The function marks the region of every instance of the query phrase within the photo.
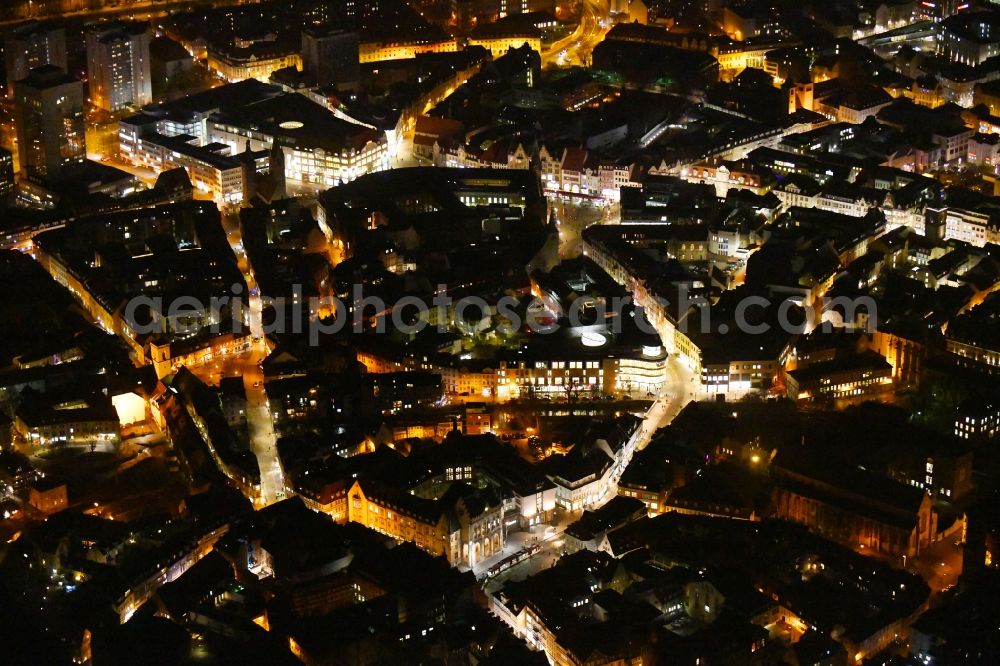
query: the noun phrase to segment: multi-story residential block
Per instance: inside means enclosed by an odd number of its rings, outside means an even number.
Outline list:
[[[613,201],[619,201],[621,188],[632,184],[631,177],[633,165],[627,162],[618,162],[602,159],[583,148],[566,148],[560,153],[551,150],[544,145],[539,148],[538,157],[541,169],[543,187],[548,191],[557,192],[565,196],[576,196]]]
[[[14,83],[14,113],[18,142],[18,162],[22,177],[39,184],[58,180],[82,166],[86,156],[83,83],[50,64],[30,71],[27,77]]]
[[[87,52],[89,90],[91,103],[103,109],[114,112],[129,108],[145,106],[152,101],[152,86],[150,48],[151,32],[148,24],[130,23],[111,23],[88,27],[85,35]]]
[[[954,422],[954,435],[960,438],[977,442],[993,439],[1000,431],[1000,405],[990,400],[981,397],[965,400],[957,406]]]
[[[14,428],[16,434],[27,446],[46,448],[51,447],[78,446],[87,447],[91,450],[116,446],[120,438],[120,421],[111,400],[103,396],[69,400],[54,403],[39,396],[24,401],[15,413]]]
[[[15,82],[26,78],[32,69],[50,65],[67,72],[67,53],[65,31],[61,26],[40,23],[32,21],[9,30],[4,37],[4,47],[7,88],[7,95],[13,95]]]

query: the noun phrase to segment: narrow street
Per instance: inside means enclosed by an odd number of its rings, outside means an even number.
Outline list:
[[[242,375],[247,399],[247,415],[251,447],[258,460],[261,479],[261,506],[267,506],[286,497],[283,472],[277,450],[276,437],[264,387],[264,374],[259,364],[269,352],[263,329],[262,312],[262,302],[253,272],[242,244],[238,213],[224,214],[223,224],[247,286],[249,306],[249,327],[254,341],[251,353],[223,361],[223,374]]]

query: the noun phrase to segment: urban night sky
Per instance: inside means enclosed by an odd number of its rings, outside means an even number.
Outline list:
[[[1000,63],[1000,5],[983,0],[8,0],[0,3],[3,84],[0,93],[0,664],[23,665],[642,666],[995,666],[1000,663]]]

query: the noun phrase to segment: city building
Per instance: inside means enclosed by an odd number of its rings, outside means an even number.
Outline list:
[[[151,169],[157,174],[176,168],[185,168],[193,185],[201,191],[211,193],[213,199],[221,205],[238,205],[252,196],[251,184],[256,174],[269,173],[272,167],[272,155],[268,150],[248,151],[235,154],[229,145],[213,142],[200,146],[197,137],[185,134],[173,136],[164,135],[155,130],[159,124],[147,115],[140,115],[120,120],[119,137],[121,148],[134,164]]]
[[[42,479],[32,484],[28,494],[28,504],[35,509],[45,514],[55,514],[65,509],[68,505],[68,493],[66,484]]]
[[[15,413],[14,429],[18,438],[33,449],[43,450],[52,447],[81,446],[93,451],[99,447],[103,451],[116,447],[120,438],[120,424],[118,415],[110,400],[104,396],[81,399],[71,399],[54,402],[41,396],[26,397]]]
[[[152,102],[152,82],[150,48],[151,32],[148,23],[110,23],[88,27],[85,34],[89,91],[91,104],[112,112],[144,106]]]
[[[46,65],[30,71],[27,77],[14,83],[14,116],[19,148],[18,153],[19,170],[23,178],[40,184],[61,179],[82,166],[86,156],[83,83],[52,65]]]
[[[231,146],[236,153],[242,149],[269,150],[276,145],[282,153],[286,180],[304,183],[322,189],[353,180],[363,175],[388,168],[388,147],[385,134],[366,126],[348,121],[299,94],[290,93],[241,106],[224,107],[212,116],[208,124],[208,135],[211,142]]]
[[[871,399],[892,390],[892,366],[880,355],[875,351],[843,358],[813,363],[804,368],[788,372],[786,376],[787,393],[791,399],[804,400]]]
[[[5,663],[453,664],[547,666],[1000,664],[1000,470],[994,463],[1000,405],[1000,10],[959,0],[879,0],[867,4],[700,0],[170,0],[132,13],[150,25],[104,22],[131,0],[11,0],[0,4],[11,94],[0,164],[0,412],[0,589],[17,591],[0,608]],[[65,19],[66,30],[20,19]]]
[[[209,68],[218,73],[221,78],[228,82],[235,83],[249,79],[255,79],[262,82],[268,82],[274,72],[287,68],[302,69],[302,58],[300,53],[288,44],[269,41],[260,41],[245,46],[213,45],[208,48],[207,63]]]
[[[595,423],[566,456],[554,458],[548,476],[556,487],[556,506],[569,511],[574,511],[601,506],[610,493],[614,493],[617,483],[635,452],[642,421],[633,415],[623,415],[619,418]]]
[[[956,407],[954,423],[954,435],[959,438],[976,442],[982,442],[993,439],[1000,430],[1000,407],[996,402],[982,397],[966,399]]]
[[[949,324],[945,339],[947,350],[956,364],[968,367],[985,374],[995,374],[1000,366],[1000,337],[996,328],[997,310],[1000,305],[1000,296],[995,292],[986,297],[981,303],[952,319]]]
[[[180,366],[203,364],[225,354],[245,350],[250,332],[233,333],[230,308],[208,307],[211,298],[227,294],[232,286],[242,281],[231,250],[219,224],[220,214],[213,202],[191,201],[84,217],[67,226],[36,235],[34,245],[39,262],[55,280],[69,289],[99,327],[120,337],[140,363],[153,365],[159,377],[176,372]],[[177,289],[207,306],[193,312],[180,312],[168,306],[149,307],[148,318],[125,306],[132,296],[175,293]]]
[[[13,158],[12,154],[6,150],[0,149],[0,205],[10,203],[14,194],[15,184],[15,174]]]
[[[313,84],[322,87],[333,85],[338,88],[350,87],[358,82],[360,74],[359,67],[359,39],[357,33],[341,30],[330,30],[314,28],[308,28],[302,32],[302,70]]]
[[[913,558],[931,546],[937,531],[937,516],[927,491],[888,479],[867,471],[826,461],[808,460],[803,452],[782,451],[770,467],[775,480],[772,499],[774,516],[804,524],[825,537],[852,547],[901,558]]]
[[[8,30],[4,36],[4,47],[7,88],[7,95],[13,95],[15,82],[26,78],[32,69],[50,65],[67,72],[67,52],[65,30],[61,26],[30,21]]]
[[[154,94],[161,93],[166,90],[171,83],[175,83],[183,75],[191,73],[194,69],[194,58],[180,43],[165,36],[156,36],[150,42],[150,64],[151,84]]]
[[[472,46],[482,46],[490,51],[495,58],[506,54],[509,49],[517,49],[525,45],[537,52],[541,52],[541,36],[538,30],[528,26],[521,26],[484,23],[477,26],[468,36],[468,44]]]
[[[402,541],[409,541],[431,554],[445,556],[452,566],[471,567],[503,550],[506,531],[504,526],[502,504],[462,483],[454,483],[440,499],[425,499],[378,484],[358,480],[347,493],[347,521],[358,523]]]
[[[220,204],[237,204],[251,197],[253,177],[279,168],[287,180],[304,183],[320,189],[351,180],[363,174],[384,169],[388,162],[388,147],[384,134],[365,126],[344,120],[331,111],[299,94],[283,93],[280,88],[249,79],[169,103],[145,108],[143,112],[120,121],[119,138],[123,159],[158,172],[174,167],[184,167],[197,187],[212,194]]]
[[[991,57],[1000,54],[1000,13],[994,10],[981,12],[956,14],[948,17],[937,24],[937,51],[954,62],[972,66],[976,66]]]
[[[373,40],[363,39],[359,45],[359,60],[360,64],[390,60],[414,58],[417,54],[456,52],[458,48],[457,40],[445,34],[434,36],[424,36],[409,38],[398,36],[387,37]]]

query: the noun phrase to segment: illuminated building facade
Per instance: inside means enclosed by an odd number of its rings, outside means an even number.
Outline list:
[[[489,502],[477,493],[452,493],[450,488],[440,500],[419,498],[407,493],[382,487],[375,483],[356,481],[347,494],[347,521],[358,523],[402,541],[409,541],[431,554],[446,557],[452,566],[472,566],[502,550],[505,542],[505,533],[502,504]],[[467,486],[452,486],[455,488],[472,490]]]
[[[991,57],[1000,54],[1000,17],[994,12],[985,12],[981,13],[964,13],[952,15],[936,24],[938,53],[953,61],[970,66],[976,66]]]
[[[286,179],[326,188],[388,167],[388,148],[384,133],[342,119],[324,107],[299,94],[283,94],[279,88],[250,79],[187,98],[181,103],[150,107],[140,114],[121,120],[119,127],[119,141],[122,158],[158,172],[174,167],[184,167],[198,189],[211,192],[219,204],[237,204],[245,200],[253,175],[269,172],[271,168],[283,168]]]
[[[148,24],[129,24],[113,23],[106,25],[93,26],[86,31],[86,42],[90,99],[93,104],[108,111],[115,112],[128,108],[144,106],[152,102],[152,82],[150,70],[150,46],[151,34]]]
[[[490,51],[495,58],[506,54],[508,50],[520,48],[525,45],[537,52],[541,52],[541,38],[537,32],[511,32],[485,31],[475,32],[469,37],[468,44],[472,46],[481,46]]]
[[[383,40],[362,42],[359,46],[359,60],[361,64],[380,61],[413,58],[422,53],[435,53],[454,52],[458,51],[457,41],[453,38],[443,38],[438,39],[390,40]]]
[[[41,183],[59,179],[82,165],[86,156],[83,84],[54,66],[48,65],[31,71],[27,77],[14,83],[14,114],[19,148],[18,159],[21,175],[31,181]]]
[[[497,374],[498,389],[502,397],[505,386],[511,397],[528,394],[547,395],[577,395],[584,392],[614,395],[634,393],[643,394],[659,392],[665,379],[666,355],[661,347],[649,347],[636,356],[628,354],[612,355],[596,359],[588,355],[572,360],[501,361]]]
[[[35,404],[41,401],[28,401],[20,406],[15,413],[14,430],[17,436],[29,446],[45,448],[55,446],[116,446],[120,438],[120,421],[110,400],[74,400],[53,404]]]
[[[365,126],[343,120],[325,108],[298,94],[287,94],[254,103],[241,108],[226,109],[212,115],[207,124],[209,142],[231,146],[234,152],[248,148],[252,150],[269,150],[275,145],[279,146],[284,156],[285,174],[286,179],[316,186],[323,189],[353,180],[362,175],[388,168],[388,146],[384,134]]]
[[[148,117],[142,115],[121,121],[119,128],[119,144],[122,154],[132,163],[159,173],[175,168],[185,169],[194,186],[202,191],[211,193],[215,201],[221,205],[238,205],[247,198],[249,184],[254,174],[265,173],[271,169],[270,154],[266,151],[248,151],[234,155],[229,145],[215,144],[199,145],[197,137],[186,135],[168,136],[156,131],[156,125],[148,121]]]
[[[481,369],[456,361],[454,365],[441,365],[419,361],[414,358],[393,360],[372,351],[358,351],[358,359],[369,372],[396,372],[408,369],[416,369],[441,374],[443,392],[458,398],[466,397],[472,401],[487,398],[500,402],[530,395],[562,397],[598,394],[619,395],[627,394],[642,395],[659,392],[665,380],[666,354],[661,347],[649,347],[636,356],[612,354],[605,357],[582,355],[576,360],[534,360],[530,361],[502,360],[497,363],[498,367]]]
[[[236,355],[247,351],[251,345],[251,338],[249,334],[238,335],[230,333],[213,336],[199,336],[174,341],[168,337],[152,340],[142,350],[139,360],[151,363],[154,367],[158,377],[165,377],[176,373],[181,367],[202,366],[230,355]]]
[[[31,70],[48,65],[67,71],[67,55],[65,31],[61,26],[40,24],[36,22],[29,22],[11,30],[5,35],[4,44],[7,90],[9,95],[13,94],[14,82],[26,78]]]
[[[297,52],[289,52],[282,50],[271,52],[253,52],[243,49],[228,51],[209,49],[207,62],[209,67],[227,81],[235,83],[248,79],[255,79],[262,82],[267,82],[275,71],[290,67],[301,69],[302,65],[301,55]]]
[[[976,442],[989,440],[995,438],[1000,430],[1000,405],[984,398],[971,398],[964,401],[957,407],[954,420],[954,435],[959,438]]]
[[[872,352],[853,357],[818,363],[787,373],[786,382],[788,396],[792,399],[803,400],[830,399],[856,399],[876,396],[892,389],[893,383],[893,368],[880,354]]]

